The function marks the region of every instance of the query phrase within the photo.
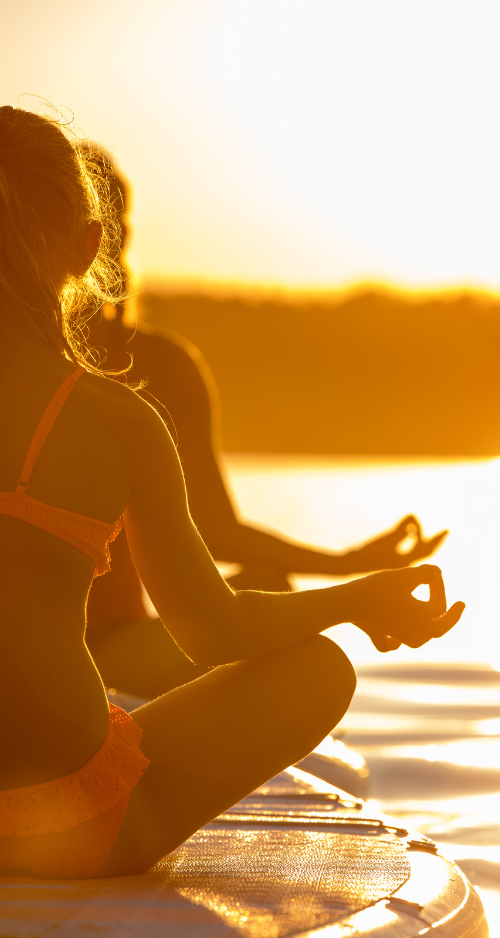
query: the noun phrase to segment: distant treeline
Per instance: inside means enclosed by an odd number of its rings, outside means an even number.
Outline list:
[[[500,451],[500,300],[473,293],[461,296],[443,293],[432,298],[380,292],[313,301],[262,300],[201,295],[144,293],[140,300],[140,316],[153,325],[185,335],[201,349],[218,383],[222,405],[224,448],[228,451],[339,454],[499,455]]]

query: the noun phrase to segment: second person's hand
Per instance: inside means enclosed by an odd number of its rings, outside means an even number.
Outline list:
[[[423,535],[421,526],[417,518],[413,515],[408,515],[403,519],[391,530],[356,549],[349,551],[344,557],[345,573],[366,573],[377,570],[399,569],[407,566],[432,554],[440,545],[448,533],[445,529],[427,540]],[[400,551],[401,546],[408,538],[414,542],[407,552]]]

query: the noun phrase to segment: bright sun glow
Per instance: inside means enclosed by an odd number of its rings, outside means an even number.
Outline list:
[[[428,0],[351,0],[210,0],[150,0],[128,5],[114,0],[25,2],[3,10],[0,103],[13,103],[22,92],[33,92],[74,110],[77,126],[113,150],[134,188],[132,266],[143,277],[322,287],[369,279],[424,286],[471,283],[499,289],[500,143],[496,120],[500,67],[497,44],[500,9],[489,0],[456,2]]]
[[[307,457],[245,456],[232,455],[228,460],[231,483],[244,517],[279,530],[290,537],[337,551],[369,539],[379,532],[387,530],[410,509],[424,521],[426,537],[447,527],[451,532],[434,558],[443,570],[449,603],[461,598],[468,604],[459,625],[447,635],[416,650],[403,647],[391,656],[391,660],[499,661],[498,627],[500,612],[498,589],[498,552],[500,463],[498,459],[455,463],[437,460],[417,464],[402,460],[388,461],[373,459],[368,470],[366,459],[328,457],[312,460]],[[378,653],[362,633],[348,625],[335,627],[330,634],[356,662],[379,660]],[[403,700],[405,693],[428,704],[457,704],[457,691],[434,685],[412,685],[408,688],[401,682],[388,692]],[[460,698],[468,705],[482,700],[498,699],[497,688],[460,688]],[[303,589],[331,585],[328,578],[296,576],[293,581]],[[489,716],[478,711],[477,720]],[[403,713],[395,719],[405,720]]]

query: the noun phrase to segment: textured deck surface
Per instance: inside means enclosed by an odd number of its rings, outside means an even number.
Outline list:
[[[251,938],[280,938],[333,923],[394,893],[408,878],[410,870],[404,844],[395,832],[367,824],[354,804],[338,802],[329,785],[300,783],[285,774],[272,781],[219,820],[205,827],[146,875],[77,882],[41,882],[6,879],[0,881],[0,937],[43,938],[54,935],[81,938],[98,935],[126,938],[137,935],[151,938],[217,938],[231,934]]]

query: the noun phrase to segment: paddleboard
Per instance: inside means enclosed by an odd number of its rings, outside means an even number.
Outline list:
[[[294,766],[265,784],[206,826],[146,874],[102,880],[64,881],[0,879],[1,935],[11,938],[91,938],[230,938],[394,938],[486,938],[489,934],[481,902],[463,873],[429,839],[401,826],[388,816],[372,812],[363,802]]]

